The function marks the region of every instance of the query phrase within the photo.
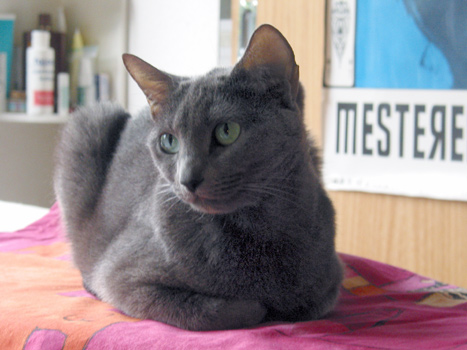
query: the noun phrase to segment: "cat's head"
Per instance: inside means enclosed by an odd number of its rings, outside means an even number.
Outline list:
[[[298,79],[298,70],[291,47],[279,31],[272,26],[264,25],[256,30],[243,57],[232,70],[216,69],[201,77],[193,78],[182,78],[164,73],[135,56],[127,54],[123,56],[126,67],[147,97],[155,124],[150,137],[149,144],[156,166],[171,185],[172,189],[179,198],[201,212],[214,213],[229,213],[246,206],[255,205],[266,198],[284,197],[287,190],[283,181],[296,171],[298,155],[306,150],[306,137],[302,113],[303,94]]]

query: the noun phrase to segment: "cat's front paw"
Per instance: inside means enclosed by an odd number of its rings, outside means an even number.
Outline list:
[[[204,317],[199,322],[188,327],[189,329],[201,331],[210,330],[220,330],[245,328],[253,326],[260,323],[265,317],[267,310],[263,305],[256,301],[248,300],[227,300],[214,298],[206,301],[211,305],[206,305]]]
[[[258,324],[265,318],[267,311],[266,307],[258,302],[249,300],[241,300],[237,301],[226,301],[224,306],[220,313],[223,317],[223,329],[233,329],[250,327]]]

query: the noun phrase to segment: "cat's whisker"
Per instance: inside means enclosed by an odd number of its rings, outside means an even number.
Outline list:
[[[166,212],[170,212],[173,207],[179,203],[179,202],[178,198],[174,196],[172,199],[174,200],[174,201],[169,208],[165,209],[168,211]]]
[[[173,201],[173,202],[169,208],[168,210],[170,210],[173,206],[179,202],[179,200],[178,198],[175,194],[171,193],[170,193],[168,194],[172,194],[166,198],[161,202],[161,206],[164,206],[168,204]]]
[[[169,186],[163,188],[159,190],[158,189],[158,193],[164,194],[165,193],[172,193],[174,192],[172,188]]]
[[[244,189],[246,190],[245,194],[258,195],[266,195],[271,196],[289,203],[301,209],[306,211],[307,209],[303,206],[293,199],[299,197],[294,193],[289,192],[278,188],[269,186],[261,184],[245,184]]]
[[[166,195],[175,196],[175,194],[173,190],[168,188],[168,189],[160,190],[156,193],[163,195]]]
[[[172,196],[167,198],[162,202],[162,204],[166,204],[171,202],[172,201],[177,201],[178,198],[176,196]]]
[[[158,194],[163,196],[168,195],[174,195],[173,191],[172,191],[168,189],[166,190],[164,190],[158,191]]]
[[[296,191],[296,187],[292,186],[287,186],[281,183],[276,185],[271,183],[247,183],[244,185],[248,188],[253,189],[257,189],[261,190],[262,189],[274,191],[278,193],[285,194],[283,195],[296,197],[297,196]]]
[[[290,184],[285,180],[281,178],[279,178],[277,182],[273,182],[269,181],[261,183],[252,183],[252,185],[269,189],[284,193],[285,194],[289,196],[301,197],[298,189],[296,185]],[[272,179],[267,179],[270,180]]]
[[[163,198],[163,202],[170,202],[171,200],[175,200],[179,198],[174,194],[172,193],[168,193],[161,198]]]
[[[235,178],[231,180],[227,179],[222,179],[216,183],[211,187],[211,192],[216,195],[220,195],[220,196],[229,194],[230,193],[235,190],[239,186],[241,182],[241,178],[237,176]]]

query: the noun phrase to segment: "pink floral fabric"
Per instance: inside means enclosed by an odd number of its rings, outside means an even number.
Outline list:
[[[345,254],[340,255],[346,266],[346,277],[342,287],[340,299],[335,311],[322,320],[297,323],[265,323],[249,329],[208,332],[190,332],[155,321],[134,319],[123,314],[110,305],[98,300],[83,290],[80,274],[70,261],[70,248],[61,225],[59,208],[55,205],[45,217],[25,229],[11,233],[0,233],[0,349],[50,350],[67,349],[101,350],[106,349],[204,349],[238,349],[259,350],[284,349],[467,349],[467,290],[444,284],[392,266]]]

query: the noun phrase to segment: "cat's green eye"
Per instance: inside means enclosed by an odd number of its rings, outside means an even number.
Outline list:
[[[178,152],[179,150],[179,142],[177,138],[174,135],[166,133],[161,136],[160,141],[160,145],[163,151],[169,154],[174,154]]]
[[[241,128],[239,124],[234,122],[226,122],[228,123],[223,123],[216,126],[214,134],[217,141],[222,145],[227,146],[235,142],[239,138]]]

